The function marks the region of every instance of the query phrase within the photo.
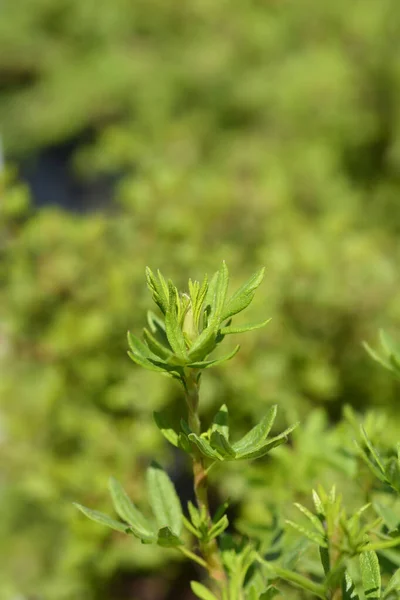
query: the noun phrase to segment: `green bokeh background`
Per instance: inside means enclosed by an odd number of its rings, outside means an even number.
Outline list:
[[[257,421],[271,403],[279,403],[279,426],[300,418],[303,425],[292,446],[246,471],[232,468],[215,476],[214,494],[231,496],[243,528],[276,501],[288,512],[294,500],[303,501],[315,483],[341,483],[350,504],[358,494],[356,465],[341,452],[352,440],[351,428],[341,417],[345,403],[362,412],[374,409],[370,422],[378,439],[396,442],[400,433],[397,386],[372,363],[361,346],[363,339],[373,340],[380,326],[400,335],[399,265],[400,202],[400,4],[392,1],[237,0],[4,0],[0,7],[0,130],[6,161],[0,192],[0,598],[7,600],[156,600],[191,598],[184,580],[188,572],[175,555],[101,529],[74,512],[72,500],[109,512],[106,481],[111,474],[120,479],[138,504],[143,500],[143,473],[152,458],[160,459],[187,493],[186,466],[162,440],[152,421],[152,411],[165,408],[177,415],[184,410],[180,389],[174,382],[134,366],[126,356],[126,330],[141,331],[150,299],[144,280],[145,265],[160,269],[179,284],[217,269],[224,258],[230,268],[232,289],[263,264],[267,274],[250,310],[252,321],[273,317],[267,329],[242,335],[242,349],[230,364],[204,375],[202,409],[205,423],[222,402],[228,403],[238,434]],[[32,197],[21,166],[37,164],[42,154],[72,143],[66,173],[89,191],[94,182],[112,182],[112,201],[104,202],[102,185],[97,185],[98,199],[88,192],[78,212],[61,208],[56,193],[50,205],[38,207],[42,198]]]

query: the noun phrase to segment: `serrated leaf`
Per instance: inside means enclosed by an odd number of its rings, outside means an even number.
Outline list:
[[[223,335],[242,333],[253,330],[261,328],[268,324],[271,320],[271,318],[259,323],[243,325],[244,326],[227,326],[220,329],[220,333]]]
[[[110,477],[109,484],[109,488],[113,504],[118,516],[129,524],[137,537],[146,541],[151,542],[155,541],[155,532],[152,524],[134,505],[125,491],[116,479]]]
[[[251,302],[257,288],[260,284],[264,276],[265,268],[262,268],[253,275],[239,288],[226,304],[224,308],[221,321],[224,321],[245,309]]]
[[[197,582],[193,581],[192,581],[190,585],[193,592],[200,600],[218,600],[218,598],[203,585]]]
[[[131,533],[131,528],[126,524],[111,518],[107,515],[95,510],[93,510],[82,505],[77,503],[73,503],[75,507],[79,509],[82,513],[90,519],[100,524],[121,532],[127,533]]]
[[[194,443],[202,454],[207,457],[214,460],[222,461],[223,457],[215,450],[211,446],[208,441],[201,437],[191,432],[188,437],[190,441]]]
[[[259,446],[267,437],[275,420],[277,411],[277,405],[273,405],[261,421],[261,422],[254,427],[240,440],[232,445],[233,448],[237,454],[246,453],[259,447]]]
[[[286,523],[303,535],[320,546],[326,548],[328,547],[326,542],[321,535],[320,535],[313,530],[311,530],[290,520],[286,520]]]
[[[173,445],[178,447],[179,443],[179,434],[170,426],[165,417],[162,413],[158,412],[153,413],[154,420],[158,428],[167,440]]]
[[[211,427],[211,431],[219,431],[225,438],[229,440],[229,416],[228,407],[224,403],[215,415]]]
[[[221,315],[226,294],[229,277],[226,265],[224,262],[221,270],[216,272],[213,277],[208,288],[207,294],[205,298],[206,321],[206,325],[202,332],[194,342],[189,352],[189,357],[192,362],[202,360],[215,349],[216,343],[216,339],[221,321]]]
[[[321,522],[316,515],[315,515],[305,507],[299,503],[294,503],[294,507],[295,505],[306,517],[312,524],[315,527],[316,531],[325,536],[325,531],[323,526]]]
[[[240,348],[239,344],[233,351],[226,355],[222,357],[206,361],[192,362],[188,365],[189,367],[202,369],[209,368],[213,366],[216,366],[231,359],[236,355]]]
[[[157,543],[159,546],[171,548],[176,547],[183,545],[182,540],[178,536],[173,533],[169,527],[162,527],[158,532]]]
[[[210,438],[210,445],[218,452],[224,457],[228,457],[231,459],[235,458],[236,454],[234,450],[228,440],[218,431],[212,431]]]
[[[150,291],[152,295],[154,301],[159,307],[163,314],[166,314],[167,309],[168,305],[168,293],[164,279],[159,270],[158,273],[158,280],[149,267],[146,267],[146,274],[147,284]]]
[[[312,490],[312,495],[315,508],[318,514],[319,515],[324,516],[325,514],[325,510],[322,502],[318,494],[315,490]]]
[[[173,351],[178,358],[185,363],[188,361],[188,356],[185,339],[179,321],[178,308],[177,304],[178,300],[178,294],[174,285],[169,280],[169,297],[168,306],[165,317],[166,334],[170,345]]]
[[[159,528],[169,527],[174,534],[179,536],[182,530],[182,512],[181,505],[174,486],[167,474],[157,463],[153,462],[147,471],[147,482],[149,499],[157,524]]]
[[[193,308],[193,314],[195,323],[198,328],[202,325],[200,321],[202,313],[203,305],[207,294],[208,288],[208,279],[206,275],[197,295],[196,302]]]
[[[373,600],[381,598],[381,578],[378,557],[374,551],[368,551],[360,554],[359,558],[362,582],[364,593],[367,600]]]

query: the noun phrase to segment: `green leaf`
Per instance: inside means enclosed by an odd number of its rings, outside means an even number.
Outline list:
[[[217,523],[212,526],[208,533],[208,539],[213,539],[217,537],[223,533],[223,531],[225,531],[229,525],[229,521],[227,515],[224,515]]]
[[[116,479],[110,477],[109,484],[109,488],[112,500],[115,510],[120,518],[129,523],[133,531],[139,538],[149,542],[155,541],[156,537],[152,523],[136,508],[125,491]]]
[[[216,272],[211,280],[205,300],[206,310],[206,326],[193,344],[189,352],[190,361],[197,361],[203,359],[212,352],[216,345],[216,339],[221,321],[221,315],[226,294],[229,277],[227,268],[224,262],[221,270]]]
[[[365,596],[367,600],[373,600],[381,598],[381,578],[378,557],[374,551],[368,551],[360,554],[359,560],[360,564],[362,583]]]
[[[228,457],[231,459],[235,458],[236,454],[234,450],[228,440],[218,431],[212,431],[210,438],[210,443],[213,448],[220,454],[224,457]]]
[[[165,317],[166,334],[170,345],[177,357],[185,363],[188,361],[188,356],[186,344],[178,316],[178,308],[177,304],[178,300],[178,294],[174,285],[169,280],[169,299],[168,306]]]
[[[206,275],[198,292],[196,300],[193,307],[193,317],[197,327],[200,328],[201,324],[200,319],[201,319],[203,304],[205,300],[208,289],[208,279]]]
[[[197,582],[193,581],[191,583],[191,588],[194,594],[201,600],[218,600],[218,598],[212,593],[203,585]]]
[[[221,320],[223,321],[245,309],[251,302],[257,288],[260,284],[264,276],[265,268],[262,268],[252,275],[249,280],[240,287],[225,305]]]
[[[167,474],[157,463],[153,462],[147,471],[147,483],[150,503],[159,528],[169,527],[174,534],[179,536],[182,530],[182,512],[181,505],[173,484]]]
[[[154,301],[159,307],[165,315],[168,307],[168,289],[162,274],[158,270],[158,280],[155,276],[149,267],[146,267],[146,274],[147,284],[150,291],[152,295]]]
[[[163,360],[169,360],[173,357],[173,353],[159,342],[148,329],[144,328],[143,331],[143,336],[146,343],[151,352]]]
[[[254,427],[240,440],[232,445],[233,448],[237,454],[243,454],[255,449],[266,439],[270,431],[276,417],[277,409],[277,405],[273,405],[261,421],[261,422]]]
[[[214,460],[222,461],[223,457],[215,450],[211,446],[207,440],[202,437],[198,436],[194,433],[190,433],[188,437],[190,441],[194,443],[202,454],[207,457]]]
[[[194,362],[188,364],[189,367],[202,369],[203,368],[209,368],[213,366],[216,366],[225,362],[231,359],[236,355],[240,348],[239,344],[232,352],[220,358],[213,359],[213,360]]]
[[[95,510],[90,509],[84,506],[77,503],[73,503],[82,513],[90,519],[100,524],[121,532],[127,533],[131,533],[131,528],[127,525],[119,521],[117,521],[102,513]]]
[[[218,411],[214,417],[212,424],[211,431],[217,431],[223,435],[224,435],[226,439],[229,439],[229,416],[228,407],[224,403]]]
[[[176,547],[183,545],[182,540],[178,536],[173,533],[169,527],[162,527],[158,532],[157,543],[159,546],[171,548]]]
[[[176,368],[167,364],[160,359],[160,357],[155,354],[142,342],[135,336],[128,331],[128,343],[132,351],[127,353],[132,359],[140,365],[152,370],[163,371],[170,371]]]
[[[162,413],[158,412],[154,412],[153,417],[157,427],[168,441],[174,446],[178,447],[179,443],[179,434],[170,426]]]
[[[316,531],[325,536],[325,530],[321,522],[318,518],[317,516],[312,513],[305,507],[299,503],[294,503],[294,504],[307,518],[312,524],[315,527]]]
[[[318,494],[315,490],[312,490],[312,494],[314,505],[318,515],[323,516],[325,515],[325,510],[322,502]]]
[[[377,465],[383,474],[385,473],[385,468],[382,462],[378,453],[374,447],[369,439],[365,430],[363,426],[360,426],[361,433],[364,441],[366,445]]]
[[[259,448],[251,452],[243,454],[237,454],[237,458],[244,459],[250,459],[259,458],[263,456],[269,452],[274,448],[284,443],[288,440],[288,436],[300,423],[295,423],[279,435],[269,439],[265,444],[261,444]]]
[[[286,520],[286,523],[303,535],[312,541],[318,544],[320,547],[327,548],[328,546],[326,542],[322,536],[313,530],[311,530],[301,525],[290,520]]]
[[[262,322],[254,324],[249,324],[241,326],[230,326],[224,327],[219,330],[222,335],[227,335],[232,334],[241,333],[261,328],[268,324],[272,320],[270,318]]]

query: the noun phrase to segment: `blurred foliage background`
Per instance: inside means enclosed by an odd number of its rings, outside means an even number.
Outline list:
[[[75,500],[108,512],[107,481],[110,473],[120,479],[140,505],[143,470],[154,456],[169,466],[184,499],[191,495],[186,465],[165,445],[152,421],[152,410],[165,408],[176,414],[184,411],[180,389],[170,380],[139,369],[126,357],[126,330],[140,331],[150,302],[143,275],[146,264],[181,283],[211,273],[226,259],[236,285],[263,264],[267,267],[266,279],[252,306],[254,319],[273,317],[268,329],[248,334],[232,364],[205,374],[202,391],[205,422],[223,401],[229,405],[238,433],[257,420],[271,403],[279,403],[281,425],[298,417],[303,422],[292,447],[278,449],[273,457],[243,472],[234,468],[217,474],[216,496],[230,495],[242,530],[248,531],[255,516],[268,519],[271,504],[282,503],[286,511],[318,482],[343,482],[343,492],[351,503],[359,493],[357,464],[343,451],[352,441],[351,426],[341,417],[344,403],[369,414],[370,424],[389,441],[399,439],[398,387],[367,356],[360,342],[373,339],[379,326],[399,332],[400,132],[400,4],[387,0],[321,2],[317,0],[84,0],[4,0],[0,8],[0,129],[7,164],[0,187],[0,553],[2,568],[0,596],[6,600],[153,600],[192,597],[187,592],[188,567],[172,555],[112,534],[77,515],[70,503]]]

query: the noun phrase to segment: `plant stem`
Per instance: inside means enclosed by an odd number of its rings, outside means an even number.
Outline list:
[[[200,436],[201,433],[201,426],[198,413],[199,399],[199,380],[198,382],[199,371],[195,369],[187,369],[185,379],[185,394],[188,410],[188,419],[189,425],[193,432]],[[205,512],[209,529],[212,527],[212,520],[210,512],[208,496],[208,483],[207,472],[203,458],[199,452],[193,458],[194,491],[199,509]],[[224,570],[218,546],[215,539],[208,542],[200,542],[200,549],[206,563],[209,574],[211,578],[220,583],[226,583],[226,574]]]

